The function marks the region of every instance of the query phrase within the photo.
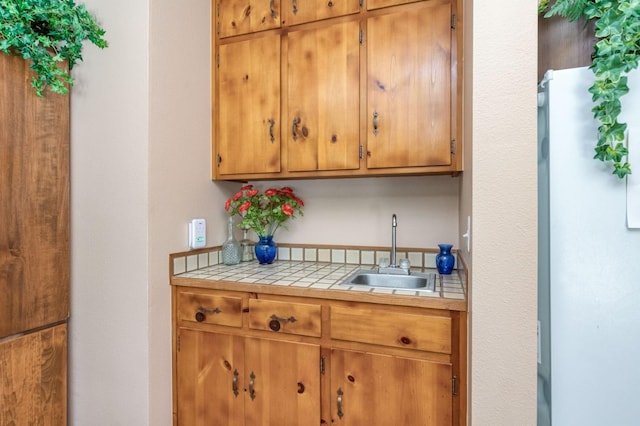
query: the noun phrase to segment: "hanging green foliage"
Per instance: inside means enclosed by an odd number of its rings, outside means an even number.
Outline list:
[[[100,48],[107,48],[107,42],[103,37],[105,32],[83,5],[76,5],[73,0],[0,0],[0,50],[5,53],[19,55],[31,62],[30,68],[36,73],[32,80],[32,84],[38,96],[43,96],[45,88],[49,87],[52,92],[66,94],[74,81],[69,72],[77,62],[82,60],[81,52],[84,41],[88,40]]]
[[[626,74],[638,67],[640,51],[640,0],[557,0],[553,2],[543,0],[539,1],[539,13],[544,13],[545,18],[557,15],[574,21],[582,17],[594,21],[598,40],[594,47],[591,69],[596,77],[594,83],[589,90],[595,105],[592,109],[594,116],[600,124],[598,131],[598,139],[594,159],[613,162],[613,174],[621,178],[631,173],[630,164],[626,161],[628,152],[625,143],[625,132],[628,124],[619,122],[618,118],[622,110],[620,98],[629,91]]]

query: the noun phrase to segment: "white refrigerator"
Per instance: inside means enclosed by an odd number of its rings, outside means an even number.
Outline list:
[[[594,159],[597,127],[591,111],[593,104],[588,90],[594,79],[588,67],[567,70],[549,71],[541,83],[538,96],[539,238],[539,286],[538,301],[539,337],[538,372],[538,425],[571,426],[625,426],[640,425],[640,228],[640,99],[640,74],[635,71],[629,76],[630,93],[623,97],[623,120],[628,123],[628,145],[633,175],[622,180],[611,174],[611,166]]]

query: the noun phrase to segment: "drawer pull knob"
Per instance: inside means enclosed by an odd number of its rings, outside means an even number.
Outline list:
[[[197,322],[201,322],[205,321],[206,317],[206,315],[201,312],[197,312],[195,315],[195,319]]]
[[[293,323],[297,321],[297,319],[293,316],[288,317],[290,318],[280,317],[279,317],[274,314],[270,317],[272,320],[276,320],[283,323],[289,322]]]
[[[406,337],[401,337],[401,339],[400,339],[403,344],[407,345],[412,343],[410,338]]]
[[[271,330],[276,332],[280,330],[282,323],[286,323],[289,322],[293,323],[297,321],[295,317],[293,316],[288,317],[290,318],[280,317],[276,316],[278,315],[272,314],[271,319],[269,323],[269,327]]]
[[[280,322],[274,319],[269,322],[269,327],[272,331],[277,332],[280,330],[281,326]]]
[[[209,309],[202,306],[201,305],[198,309],[198,312],[205,314],[217,314],[222,313],[221,309],[218,307],[217,307],[213,309]]]
[[[302,382],[298,382],[297,384],[298,388],[297,393],[300,394],[304,393],[305,389],[305,387],[303,383]]]

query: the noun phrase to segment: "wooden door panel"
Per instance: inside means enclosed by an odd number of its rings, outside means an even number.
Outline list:
[[[331,357],[332,424],[355,426],[386,425],[425,426],[443,426],[452,424],[452,368],[451,364],[377,354],[333,349]]]
[[[218,153],[220,157],[219,171],[220,175],[250,173],[269,173],[280,172],[280,35],[269,35],[264,37],[223,45],[219,49],[219,97],[218,118],[219,128]]]
[[[0,425],[67,425],[67,324],[62,324],[0,343]]]
[[[180,328],[179,335],[180,342],[177,357],[177,406],[178,424],[185,426],[239,426],[244,425],[243,416],[244,394],[243,341],[243,337]],[[237,395],[234,391],[234,377],[237,388]]]
[[[48,92],[44,98],[37,97],[30,84],[31,72],[23,58],[1,54],[0,59],[0,175],[0,295],[0,338],[66,320],[69,314],[69,98]]]
[[[451,336],[452,322],[450,317],[435,315],[421,315],[382,311],[378,308],[357,308],[340,306],[331,308],[331,338],[395,347],[450,354],[452,347]]]
[[[437,166],[450,165],[451,161],[451,53],[450,4],[427,3],[419,9],[372,17],[368,19],[367,30],[368,80],[367,85],[368,100],[367,115],[367,168]]]
[[[345,22],[320,29],[291,32],[288,37],[288,101],[287,128],[292,130],[287,132],[288,171],[336,170],[357,169],[359,165],[359,25],[355,22]]]
[[[283,10],[283,14],[288,25],[293,25],[337,17],[350,14],[358,13],[360,9],[359,0],[317,0],[313,1],[303,0],[284,0],[282,4]]]
[[[319,345],[252,338],[247,338],[245,342],[246,360],[245,388],[249,389],[245,397],[245,414],[247,426],[265,426],[276,425],[285,426],[316,425],[320,424],[320,350]],[[251,397],[251,388],[254,392],[254,398]],[[249,383],[253,373],[253,384]]]
[[[218,0],[218,9],[217,22],[219,37],[222,38],[256,32],[280,27],[280,0]]]

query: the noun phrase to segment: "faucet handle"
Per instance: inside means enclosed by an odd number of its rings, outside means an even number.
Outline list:
[[[403,258],[405,259],[401,259],[399,264],[400,268],[401,268],[408,271],[410,268],[410,263],[409,259]]]

